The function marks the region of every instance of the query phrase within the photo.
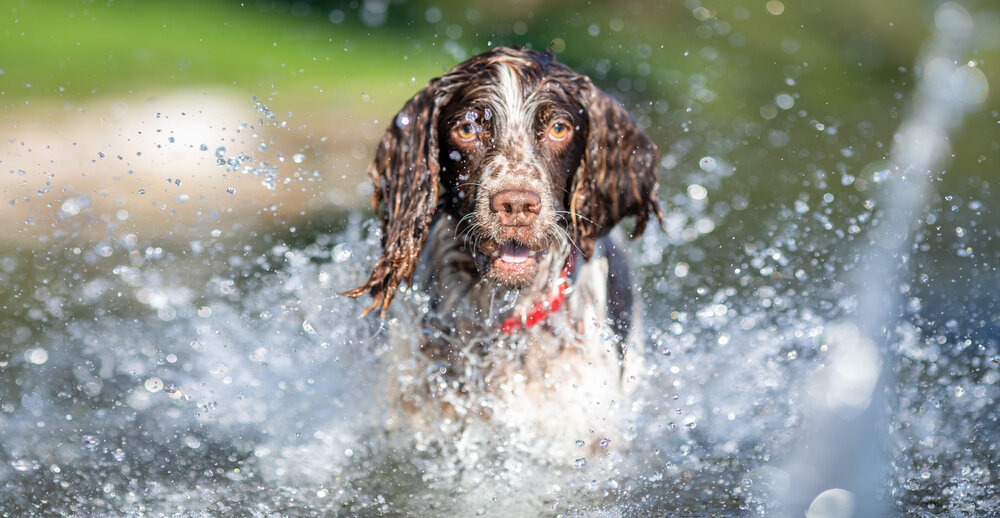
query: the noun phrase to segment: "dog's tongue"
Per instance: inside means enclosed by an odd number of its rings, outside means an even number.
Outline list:
[[[526,246],[514,244],[504,244],[499,251],[499,256],[502,261],[509,263],[523,263],[530,257],[530,249]]]

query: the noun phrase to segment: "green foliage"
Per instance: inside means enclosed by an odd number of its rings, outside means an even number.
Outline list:
[[[49,2],[25,2],[10,8],[0,29],[0,96],[12,104],[56,98],[74,100],[95,95],[108,95],[152,87],[158,89],[178,88],[194,85],[218,84],[256,92],[276,86],[293,91],[344,88],[376,88],[403,74],[419,74],[432,66],[426,56],[407,56],[385,36],[374,36],[354,24],[335,25],[324,18],[277,15],[230,3],[189,1],[163,2],[89,3],[53,1]]]

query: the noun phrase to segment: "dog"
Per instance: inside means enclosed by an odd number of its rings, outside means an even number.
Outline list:
[[[381,218],[382,253],[364,284],[344,294],[355,297],[370,293],[373,301],[366,311],[378,311],[385,320],[394,297],[402,291],[411,308],[396,318],[390,380],[405,419],[420,430],[448,425],[463,429],[475,421],[500,422],[531,434],[557,438],[561,444],[606,444],[619,430],[620,402],[635,354],[628,351],[636,325],[631,276],[623,252],[610,233],[622,219],[634,217],[633,237],[641,234],[650,219],[663,220],[658,201],[657,148],[622,106],[585,76],[556,61],[551,52],[499,46],[459,64],[412,97],[389,124],[367,174],[375,188],[371,204]]]

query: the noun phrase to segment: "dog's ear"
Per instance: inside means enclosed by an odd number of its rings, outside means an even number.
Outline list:
[[[586,150],[571,185],[569,204],[574,238],[585,257],[589,258],[593,251],[595,240],[609,232],[622,218],[636,216],[633,239],[642,233],[650,217],[655,216],[662,221],[662,213],[659,206],[657,169],[658,157],[656,147],[624,108],[612,97],[595,86],[588,78],[582,76],[578,79],[577,100],[584,108],[583,113],[588,120]]]
[[[374,187],[371,203],[376,213],[381,213],[382,242],[383,253],[376,263],[368,279],[363,285],[344,294],[355,298],[369,292],[374,300],[364,313],[378,308],[383,318],[402,281],[411,279],[429,231],[436,206],[440,167],[438,161],[438,114],[450,96],[450,78],[446,76],[431,81],[428,86],[410,99],[390,123],[378,146],[373,163],[369,166],[368,175]]]

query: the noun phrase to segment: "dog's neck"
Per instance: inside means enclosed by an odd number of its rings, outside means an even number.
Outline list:
[[[502,323],[501,332],[505,334],[510,334],[530,328],[545,321],[548,316],[562,308],[567,294],[570,290],[570,286],[578,259],[577,249],[572,247],[560,271],[560,275],[555,281],[550,294],[541,300],[534,303],[526,312],[510,316]]]
[[[571,253],[570,245],[553,240],[539,262],[537,274],[531,285],[518,289],[504,287],[484,277],[476,262],[476,258],[457,233],[457,218],[442,214],[435,223],[428,237],[420,263],[424,268],[415,275],[414,284],[429,295],[430,310],[440,326],[478,335],[501,334],[506,320],[526,318],[538,309],[538,305],[552,299],[559,291],[560,282],[568,282],[564,268]]]

